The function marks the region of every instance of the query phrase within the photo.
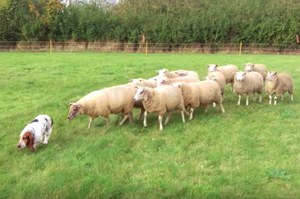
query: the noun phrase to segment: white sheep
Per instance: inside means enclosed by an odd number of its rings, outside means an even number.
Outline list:
[[[70,120],[78,115],[86,115],[90,117],[88,128],[90,128],[92,123],[93,119],[99,117],[99,116],[104,117],[107,126],[109,123],[109,114],[122,114],[125,116],[119,124],[119,125],[123,125],[123,123],[127,120],[128,116],[132,124],[132,109],[134,105],[134,101],[133,98],[137,89],[135,86],[125,85],[121,85],[102,89],[97,91],[92,92],[82,98],[75,103],[69,103],[70,107],[68,118]]]
[[[126,85],[131,85],[136,87],[138,86],[142,87],[146,87],[155,88],[157,85],[157,81],[153,80],[148,80],[140,78],[136,78],[138,79],[131,79],[129,80],[131,82]],[[134,106],[135,108],[139,108],[140,110],[140,112],[137,117],[138,121],[141,118],[145,111],[144,107],[141,100],[137,101],[135,101]]]
[[[187,83],[199,82],[200,80],[197,78],[193,76],[182,76],[184,77],[170,78],[161,78],[157,80],[157,87],[165,85],[170,85],[174,83],[182,82]]]
[[[257,100],[256,99],[255,93],[257,93],[260,95],[259,100],[260,103],[262,99],[263,83],[263,77],[257,72],[250,72],[248,73],[241,71],[236,73],[235,72],[234,87],[235,92],[239,97],[237,105],[240,105],[241,97],[244,93],[246,96],[246,105],[249,105],[249,95],[252,94],[253,94],[253,101]]]
[[[155,71],[159,73],[159,76],[165,76],[169,78],[173,78],[187,76],[193,76],[199,79],[199,77],[197,73],[198,72],[192,71],[182,70],[170,71],[167,69],[160,69],[162,70],[157,70]]]
[[[244,71],[246,72],[250,72],[255,71],[259,73],[263,76],[263,78],[264,82],[266,77],[267,71],[266,66],[262,64],[258,64],[246,63],[244,66]]]
[[[265,91],[266,93],[269,97],[269,104],[272,104],[272,95],[275,94],[274,101],[274,105],[276,105],[277,101],[277,97],[281,96],[281,100],[283,100],[285,92],[287,92],[290,94],[290,98],[292,102],[293,100],[293,89],[294,87],[293,78],[288,74],[283,73],[277,74],[277,72],[273,71],[269,72],[267,72],[267,74],[265,84]]]
[[[173,86],[181,88],[182,96],[183,94],[184,103],[185,107],[186,107],[190,108],[189,117],[190,115],[189,119],[193,119],[193,113],[195,108],[199,107],[200,105],[206,107],[205,112],[205,113],[209,110],[209,105],[214,102],[215,103],[219,105],[220,105],[222,113],[226,113],[223,107],[222,102],[221,90],[217,82],[209,80],[193,83],[174,83],[172,84]]]
[[[155,79],[151,79],[151,80],[149,79],[138,78],[134,79],[130,79],[129,81],[130,83],[128,84],[133,83],[138,86],[147,87],[155,88],[157,85],[157,83]]]
[[[170,115],[171,115],[171,111],[175,110],[179,110],[181,113],[182,118],[182,122],[185,122],[184,113],[184,104],[182,95],[180,89],[174,87],[170,85],[166,85],[166,86],[159,87],[157,88],[139,87],[134,98],[135,101],[142,100],[143,105],[146,111],[144,113],[144,119],[143,123],[146,128],[147,124],[147,120],[146,120],[148,112],[151,113],[158,113],[159,115],[158,119],[159,121],[159,129],[163,131],[162,119],[163,115],[167,112],[167,116],[164,124],[166,125],[169,121]]]
[[[216,71],[215,71],[210,73],[207,75],[208,76],[204,78],[207,80],[211,80],[216,81],[219,85],[221,90],[222,98],[225,90],[226,83],[225,78],[223,74],[223,73]]]
[[[230,83],[231,85],[231,91],[234,91],[233,87],[234,79],[234,73],[237,72],[238,72],[238,67],[234,65],[218,66],[218,64],[208,64],[208,74],[215,71],[221,72],[224,76],[226,83]]]

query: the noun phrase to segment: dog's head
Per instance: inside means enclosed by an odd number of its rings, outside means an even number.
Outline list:
[[[34,143],[34,139],[33,134],[28,131],[26,132],[22,135],[20,135],[20,139],[18,144],[17,147],[22,149],[26,147],[30,148],[33,153],[35,150],[33,146]]]

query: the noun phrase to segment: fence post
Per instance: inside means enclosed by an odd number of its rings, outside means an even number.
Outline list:
[[[148,42],[147,40],[146,42],[145,55],[147,55]]]
[[[240,41],[239,50],[239,55],[241,55],[242,43],[242,41]]]
[[[52,42],[50,38],[49,45],[49,49],[51,55],[52,53]]]

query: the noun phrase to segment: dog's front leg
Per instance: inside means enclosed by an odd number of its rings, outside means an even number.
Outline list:
[[[45,134],[45,136],[43,144],[48,144],[48,142],[50,135]]]

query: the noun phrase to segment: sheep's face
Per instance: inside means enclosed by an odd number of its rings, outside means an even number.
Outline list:
[[[147,90],[143,87],[139,87],[134,97],[134,101],[137,101],[145,99],[144,98],[145,90]]]
[[[178,76],[183,77],[183,76],[187,76],[188,73],[186,72],[175,72]]]
[[[236,81],[243,81],[245,78],[246,73],[244,72],[237,72],[235,78]]]
[[[158,80],[157,81],[157,87],[163,86],[168,84],[166,80],[164,79],[160,79]]]
[[[269,72],[267,72],[266,79],[266,81],[272,81],[277,78],[277,72],[273,71]]]
[[[167,69],[164,69],[156,71],[158,72],[159,76],[163,76],[169,71]]]
[[[218,66],[219,65],[211,64],[206,65],[208,66],[208,70],[210,73],[216,71]]]
[[[245,64],[245,70],[246,72],[250,72],[254,70],[253,69],[254,65],[252,64]]]
[[[81,106],[79,104],[73,103],[69,103],[70,108],[68,116],[69,121],[70,120],[76,116],[77,114],[78,116],[78,112]]]
[[[182,88],[182,83],[173,83],[172,86],[180,88]]]
[[[142,79],[130,79],[129,82],[135,83],[139,83],[143,81]]]

